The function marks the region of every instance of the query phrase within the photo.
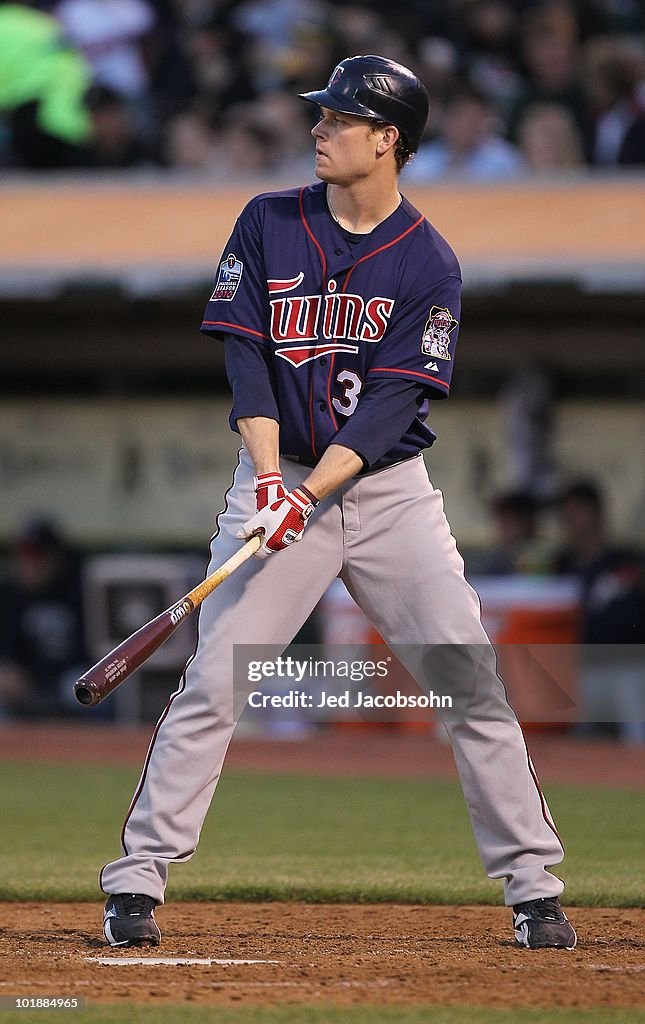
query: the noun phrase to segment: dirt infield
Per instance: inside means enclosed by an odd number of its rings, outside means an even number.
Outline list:
[[[510,912],[505,908],[378,905],[246,904],[216,903],[169,904],[156,913],[165,938],[159,950],[110,950],[99,937],[100,904],[20,904],[0,904],[0,956],[2,963],[1,995],[77,996],[92,1002],[255,1004],[484,1004],[494,1007],[645,1007],[645,910],[576,910],[574,919],[581,939],[576,951],[530,951],[515,947],[510,930]],[[117,965],[125,957],[278,961],[275,963],[175,965]],[[89,958],[108,958],[107,966]]]
[[[310,775],[379,776],[405,778],[456,778],[456,769],[450,746],[429,733],[410,730],[340,728],[318,733],[303,739],[234,738],[228,752],[225,770],[296,773]],[[139,766],[143,761],[153,730],[152,725],[130,729],[80,722],[56,724],[0,724],[0,759],[76,763],[101,763]],[[627,747],[611,741],[579,741],[556,731],[538,730],[527,734],[529,748],[540,778],[545,782],[642,788],[645,777],[645,746]]]

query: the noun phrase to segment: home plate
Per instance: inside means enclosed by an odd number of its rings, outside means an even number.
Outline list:
[[[107,966],[118,966],[141,965],[155,966],[164,965],[203,965],[207,966],[216,965],[242,965],[265,964],[279,964],[280,961],[272,960],[250,959],[193,958],[158,957],[84,957],[85,961],[98,963]]]

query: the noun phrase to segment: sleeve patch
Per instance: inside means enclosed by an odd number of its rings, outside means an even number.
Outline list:
[[[243,262],[230,252],[220,264],[217,278],[211,300],[230,301],[234,298],[239,286],[244,266]]]
[[[421,350],[422,354],[438,359],[450,361],[451,357],[449,349],[450,334],[458,324],[448,308],[444,308],[432,305],[430,312],[422,334]]]

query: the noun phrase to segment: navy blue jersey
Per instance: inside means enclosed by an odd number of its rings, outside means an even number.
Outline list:
[[[280,450],[314,464],[354,412],[367,381],[401,379],[422,385],[426,399],[448,396],[460,313],[460,272],[456,257],[444,239],[404,197],[397,210],[355,245],[350,243],[328,211],[325,183],[257,196],[243,209],[223,254],[201,330],[223,337],[229,334],[252,339],[269,354],[280,425]],[[428,404],[423,401],[410,428],[379,463],[385,465],[414,454],[433,443],[435,435],[424,425]]]

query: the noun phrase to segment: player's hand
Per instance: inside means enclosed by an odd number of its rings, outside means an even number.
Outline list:
[[[260,511],[266,507],[285,497],[287,493],[283,485],[283,480],[280,472],[278,470],[268,473],[260,474],[254,478],[254,482],[256,497],[256,511]]]
[[[256,558],[265,558],[272,553],[283,549],[294,543],[299,542],[302,538],[307,521],[318,503],[318,499],[309,491],[304,486],[300,486],[260,510],[246,522],[237,534],[238,539],[248,539],[259,532],[263,538],[263,543],[255,554]]]

